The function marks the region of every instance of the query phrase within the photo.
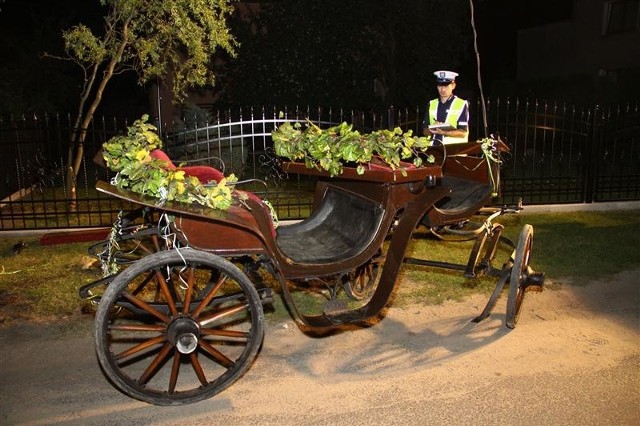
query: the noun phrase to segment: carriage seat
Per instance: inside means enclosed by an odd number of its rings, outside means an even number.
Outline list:
[[[435,207],[445,214],[458,215],[463,213],[474,214],[482,207],[491,200],[493,188],[490,183],[476,181],[453,176],[449,176],[445,175],[442,180],[442,185],[453,189],[450,194],[436,203]]]
[[[384,210],[381,205],[358,195],[330,186],[320,204],[308,219],[298,223],[279,228],[276,242],[283,253],[296,263],[307,264],[328,264],[349,259],[363,252],[376,236],[382,221]]]

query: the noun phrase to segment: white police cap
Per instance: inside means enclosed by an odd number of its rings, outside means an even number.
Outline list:
[[[438,84],[449,84],[454,81],[455,81],[455,79],[458,75],[459,74],[451,71],[442,70],[434,72]]]

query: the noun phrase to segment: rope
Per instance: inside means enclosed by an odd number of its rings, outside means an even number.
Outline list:
[[[476,55],[477,67],[477,79],[479,88],[482,116],[483,117],[484,133],[485,138],[489,137],[488,136],[488,131],[487,116],[482,82],[481,75],[480,58],[478,46],[477,41],[477,35],[475,23],[473,0],[469,0],[471,16],[471,25],[473,33],[474,39],[474,50]]]

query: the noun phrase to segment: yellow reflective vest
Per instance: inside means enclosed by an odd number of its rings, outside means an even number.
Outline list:
[[[445,123],[457,128],[459,119],[464,110],[468,102],[455,96],[447,113]],[[435,124],[437,114],[437,110],[439,103],[439,99],[434,99],[430,101],[429,108],[429,125]],[[443,135],[442,140],[443,144],[460,143],[464,143],[468,142],[468,137],[452,137]],[[462,124],[467,125],[467,123],[459,123]]]

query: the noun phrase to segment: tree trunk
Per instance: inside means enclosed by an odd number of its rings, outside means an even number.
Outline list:
[[[67,184],[69,201],[68,204],[70,211],[76,211],[77,189],[77,177],[84,158],[84,144],[89,126],[93,119],[95,112],[101,101],[104,90],[109,80],[113,77],[115,68],[122,58],[123,53],[128,43],[128,20],[123,24],[122,35],[122,39],[115,55],[111,58],[96,90],[94,98],[85,114],[83,114],[84,105],[87,99],[99,70],[99,64],[96,64],[93,68],[91,77],[88,81],[82,96],[76,122],[72,133],[73,137],[69,147],[67,163]]]

